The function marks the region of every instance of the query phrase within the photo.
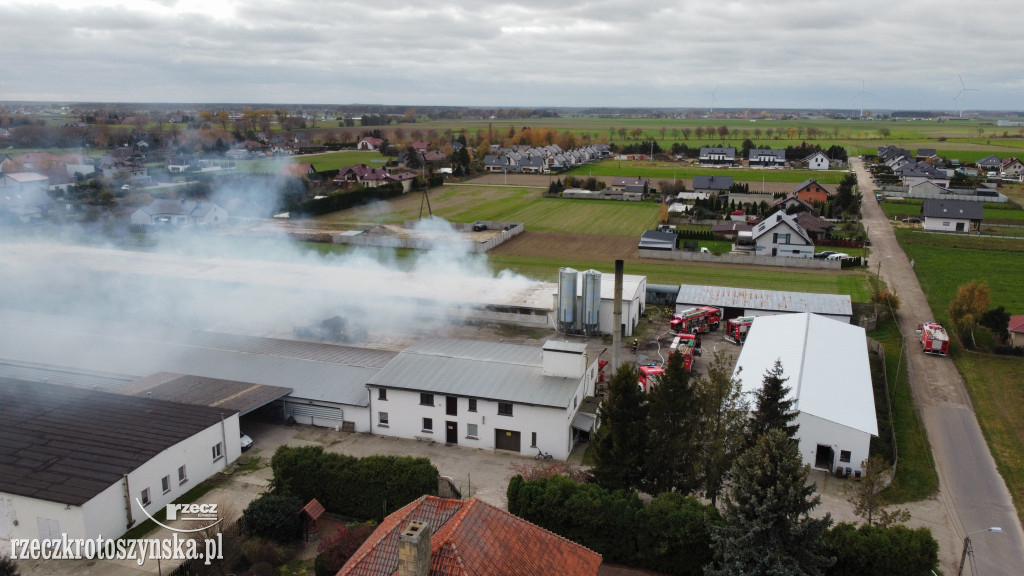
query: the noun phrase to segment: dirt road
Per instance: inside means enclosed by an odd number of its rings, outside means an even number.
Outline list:
[[[997,526],[1002,528],[1003,534],[979,533],[972,536],[976,573],[988,576],[1024,573],[1024,535],[1010,496],[985,442],[961,378],[951,359],[924,355],[915,337],[917,324],[932,319],[932,313],[915,274],[880,206],[873,199],[872,181],[859,158],[850,162],[857,173],[864,200],[863,215],[872,245],[872,266],[880,266],[881,276],[888,286],[893,287],[901,300],[899,315],[908,361],[908,372],[915,403],[921,414],[931,446],[940,480],[939,500],[948,511],[955,535],[936,534],[941,547],[942,569],[947,575],[957,573],[965,535]]]

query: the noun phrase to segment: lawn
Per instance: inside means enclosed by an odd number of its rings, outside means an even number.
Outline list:
[[[567,173],[578,176],[622,176],[626,175],[651,178],[656,180],[691,179],[697,175],[732,176],[736,182],[754,182],[762,180],[768,182],[788,182],[799,183],[812,178],[823,184],[838,184],[848,172],[842,171],[787,170],[727,168],[712,169],[693,166],[687,163],[654,162],[646,163],[626,162],[624,167],[623,162],[616,160],[605,160],[598,163],[584,165]]]

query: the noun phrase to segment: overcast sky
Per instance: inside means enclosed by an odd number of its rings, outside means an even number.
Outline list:
[[[427,2],[299,0],[60,0],[56,2],[5,0],[0,5],[0,100],[157,102],[354,103],[535,107],[556,106],[791,108],[858,108],[877,109],[955,109],[961,74],[968,89],[966,109],[1024,110],[1024,52],[1018,0],[610,0],[589,2],[544,0]]]

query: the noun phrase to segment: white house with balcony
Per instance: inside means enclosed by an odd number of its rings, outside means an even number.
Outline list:
[[[539,450],[561,459],[567,458],[579,434],[589,433],[595,426],[594,418],[579,410],[585,398],[594,394],[598,375],[597,355],[588,352],[585,343],[549,341],[540,347],[470,340],[441,338],[423,341],[401,352],[369,381],[371,433],[490,450],[503,450],[534,456]]]
[[[760,223],[754,226],[751,232],[752,240],[755,246],[755,256],[805,258],[812,258],[814,253],[814,245],[812,240],[805,229],[797,223],[795,217],[782,211],[778,211],[768,216]]]

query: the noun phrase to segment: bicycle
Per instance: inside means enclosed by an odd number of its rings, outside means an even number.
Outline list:
[[[549,453],[546,453],[542,451],[538,448],[538,453],[535,457],[536,460],[550,460],[554,457]]]

